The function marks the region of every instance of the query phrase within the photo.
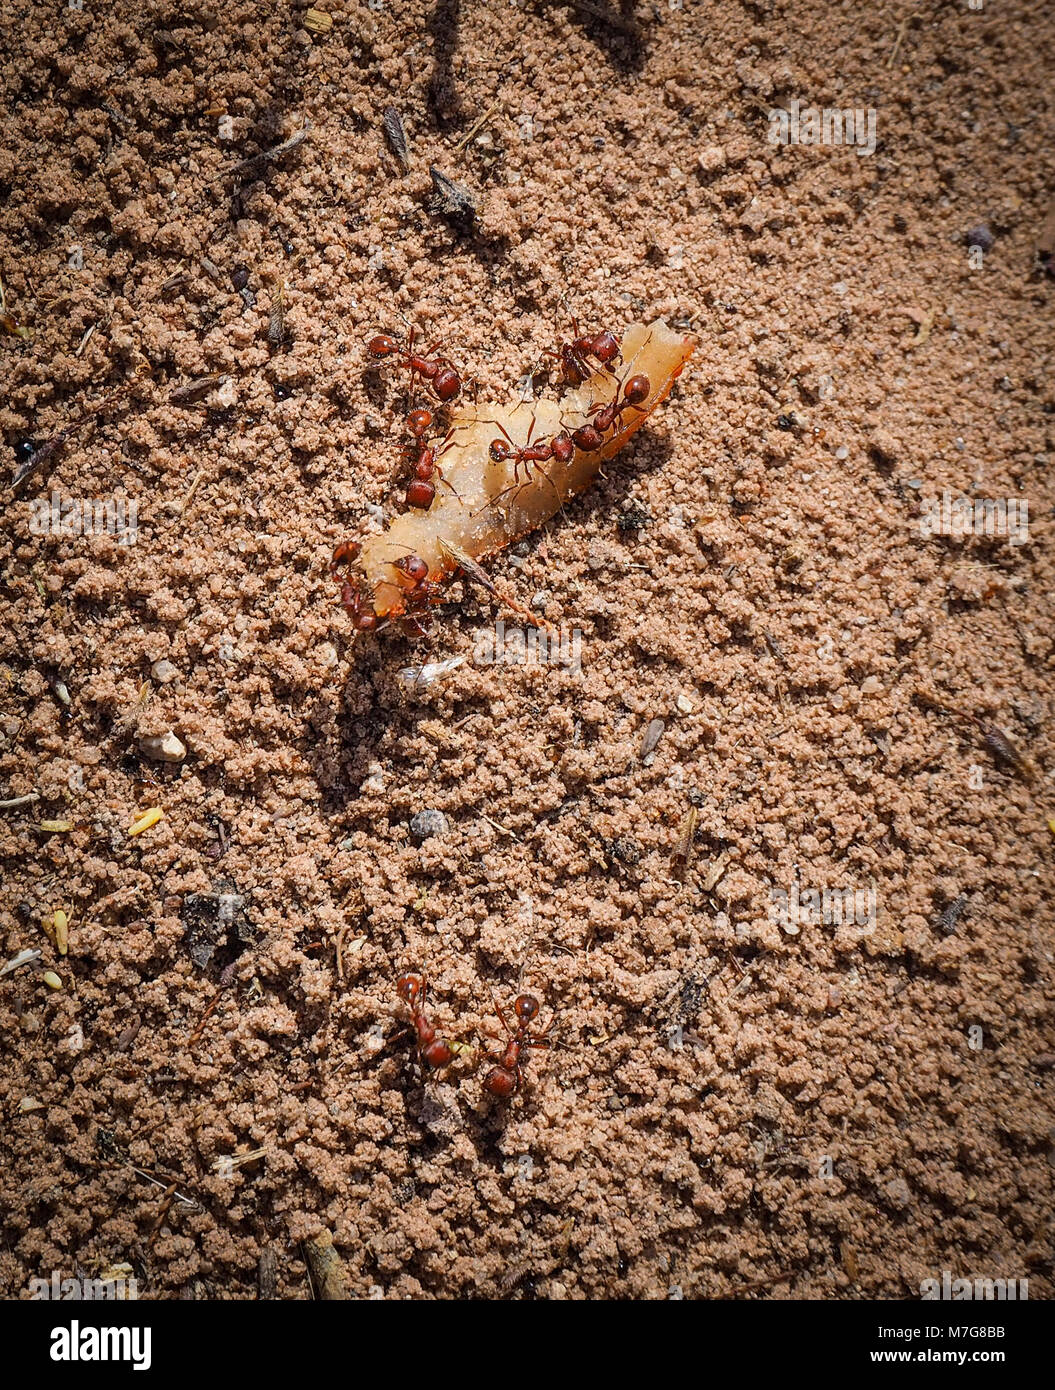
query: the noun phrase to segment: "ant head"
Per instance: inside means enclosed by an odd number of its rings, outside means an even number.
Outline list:
[[[496,439],[491,441],[489,448],[489,453],[491,460],[497,463],[507,461],[512,455],[512,450],[509,444],[504,440],[500,439]]]
[[[515,1073],[503,1067],[496,1067],[489,1074],[484,1081],[483,1085],[486,1092],[500,1099],[507,1099],[513,1095],[517,1088],[517,1078]]]
[[[604,443],[604,438],[600,431],[593,425],[585,425],[576,430],[572,435],[572,439],[577,448],[585,452],[592,452],[601,448]]]
[[[649,396],[651,389],[649,378],[641,373],[631,377],[626,383],[623,389],[623,397],[629,404],[637,406],[642,404]]]
[[[423,582],[427,578],[429,571],[429,566],[421,557],[414,554],[409,554],[393,562],[393,566],[415,586]]]
[[[424,982],[420,974],[409,972],[399,976],[396,982],[396,991],[400,998],[409,1005],[413,1006],[420,998],[423,992]]]
[[[408,414],[406,422],[408,430],[417,438],[421,438],[432,426],[434,422],[433,412],[423,408],[416,408]]]
[[[590,349],[593,356],[602,363],[606,364],[612,361],[619,355],[620,349],[619,341],[612,332],[605,331],[597,334],[592,341]]]
[[[565,464],[570,463],[574,456],[575,451],[573,442],[567,434],[562,432],[555,436],[552,441],[552,449],[554,458],[560,463]]]
[[[519,1022],[526,1024],[536,1017],[539,1012],[539,1003],[533,996],[525,994],[517,997],[514,1004],[514,1010]]]
[[[438,398],[444,402],[448,402],[458,395],[462,384],[458,373],[452,368],[446,367],[437,372],[431,384]]]
[[[394,354],[399,350],[399,344],[396,338],[388,334],[380,334],[372,338],[367,344],[367,351],[373,356],[381,358]]]
[[[433,484],[425,480],[415,479],[407,487],[405,498],[406,506],[427,511],[435,497],[435,488]]]
[[[336,568],[350,563],[358,559],[361,552],[361,544],[353,540],[346,540],[338,545],[334,550],[330,568]]]

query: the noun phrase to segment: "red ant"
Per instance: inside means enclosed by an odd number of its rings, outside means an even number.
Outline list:
[[[407,507],[428,510],[435,496],[435,486],[431,480],[434,475],[442,476],[437,463],[438,457],[449,448],[454,431],[450,429],[439,446],[426,447],[425,436],[434,424],[434,417],[431,411],[418,407],[408,415],[406,423],[414,441],[412,449],[416,449],[417,455],[414,467],[415,477],[407,487],[405,499]]]
[[[618,422],[623,411],[630,407],[641,409],[650,394],[651,386],[648,377],[640,373],[629,378],[623,387],[623,397],[620,401],[618,392],[607,405],[597,405],[591,408],[594,420],[574,431],[571,437],[576,447],[585,452],[593,452],[604,446],[604,434]]]
[[[407,582],[405,597],[404,615],[410,626],[412,635],[423,636],[428,635],[421,621],[439,586],[428,579],[430,571],[427,562],[417,554],[408,554],[392,562],[393,566]]]
[[[521,447],[516,446],[503,425],[497,424],[505,439],[492,439],[489,449],[490,458],[496,463],[514,459],[514,480],[518,475],[518,470],[521,463],[525,464],[528,474],[532,463],[548,461],[551,457],[564,464],[569,464],[574,456],[574,448],[571,438],[563,431],[549,440],[538,441],[532,446],[531,439],[535,424],[534,418],[529,427],[526,443]]]
[[[513,1006],[518,1026],[511,1027],[497,1001],[492,997],[496,1012],[508,1036],[504,1052],[497,1064],[489,1073],[483,1083],[484,1092],[501,1099],[508,1099],[518,1092],[523,1079],[523,1067],[527,1059],[521,1060],[521,1054],[528,1048],[546,1048],[550,1045],[545,1039],[553,1023],[554,1018],[539,1032],[532,1032],[531,1023],[538,1016],[540,1005],[533,995],[524,994],[517,997]]]
[[[591,374],[586,358],[592,357],[605,368],[620,355],[620,342],[611,332],[603,331],[591,336],[581,336],[577,322],[573,317],[572,322],[574,337],[572,342],[559,344],[556,350],[547,349],[544,354],[559,359],[562,379],[570,385],[579,385]]]
[[[540,465],[552,459],[566,465],[574,458],[575,447],[571,437],[564,431],[550,439],[530,443],[536,422],[533,416],[524,446],[517,446],[501,422],[495,422],[505,438],[492,440],[489,447],[489,455],[492,461],[499,463],[512,459],[514,463],[513,484],[491,499],[487,506],[492,506],[508,493],[515,490],[519,483],[519,468],[523,463],[529,482],[532,465],[539,465],[539,471],[559,498],[559,492],[550,476]]]
[[[414,353],[413,348],[415,330],[411,329],[407,345],[403,346],[397,338],[388,334],[381,334],[374,337],[367,343],[367,350],[373,357],[382,358],[397,355],[401,365],[410,371],[412,380],[415,375],[431,385],[432,389],[439,400],[445,403],[453,400],[461,390],[462,382],[458,373],[447,358],[430,356],[441,345],[439,341],[427,348],[424,354]]]
[[[437,1038],[437,1031],[430,1023],[424,1012],[427,987],[426,979],[420,974],[411,972],[400,975],[396,982],[396,992],[410,1010],[412,1028],[416,1034],[418,1059],[423,1065],[436,1069],[446,1067],[454,1060],[456,1053],[449,1043]]]
[[[353,580],[348,568],[361,554],[361,543],[349,539],[336,547],[331,560],[331,574],[340,586],[340,599],[352,622],[353,627],[359,631],[370,631],[377,628],[378,617],[370,599],[364,597],[358,585],[358,579]],[[344,573],[340,573],[343,565]]]
[[[649,378],[643,374],[636,374],[628,379],[623,387],[623,398],[619,400],[618,391],[612,401],[596,410],[593,423],[596,429],[603,434],[619,421],[623,411],[631,407],[640,409],[649,396],[651,389]]]

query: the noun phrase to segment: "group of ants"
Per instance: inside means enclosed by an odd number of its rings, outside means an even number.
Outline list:
[[[599,450],[627,407],[640,407],[652,390],[647,375],[634,374],[608,404],[599,404],[590,411],[592,420],[569,434],[563,430],[552,438],[516,446],[501,423],[502,438],[491,441],[488,454],[494,463],[513,461],[515,480],[522,465],[526,469],[551,461],[568,465],[577,449],[587,453]],[[528,1050],[546,1048],[553,1019],[542,1029],[535,1026],[540,1007],[534,995],[520,994],[513,1003],[515,1023],[510,1023],[496,999],[493,1005],[507,1035],[505,1048],[483,1081],[484,1094],[507,1100],[520,1091]],[[402,367],[429,386],[441,405],[451,405],[464,385],[458,371],[446,357],[434,356],[438,342],[421,353],[414,352],[413,331],[405,345],[389,333],[377,335],[368,342],[367,351],[376,359],[396,358]],[[438,459],[450,445],[453,429],[437,445],[427,446],[424,440],[437,421],[431,409],[416,407],[407,415],[406,426],[411,436],[414,476],[406,491],[406,507],[427,510],[436,496],[435,478],[443,481]],[[454,1062],[458,1049],[440,1036],[425,1012],[427,983],[423,975],[411,971],[398,976],[395,990],[408,1009],[421,1067],[439,1071]],[[590,358],[607,368],[620,356],[619,340],[606,330],[592,335],[581,335],[576,324],[573,338],[549,354],[557,358],[564,383],[579,386],[590,374]],[[368,631],[377,628],[378,616],[347,570],[360,554],[359,542],[345,540],[335,550],[330,570],[341,587],[341,599],[357,630]],[[393,563],[408,584],[408,612],[429,599],[428,566],[420,556],[408,555]]]
[[[528,1049],[543,1049],[549,1046],[547,1035],[554,1022],[552,1017],[543,1029],[533,1026],[540,1009],[539,1001],[531,994],[521,994],[514,1001],[515,1026],[510,1023],[497,1000],[493,1000],[495,1010],[507,1034],[504,1050],[500,1056],[487,1054],[494,1065],[483,1081],[484,1094],[504,1100],[513,1097],[520,1089]],[[423,1070],[438,1071],[449,1066],[461,1050],[458,1045],[440,1037],[425,1012],[427,983],[423,975],[413,972],[400,974],[396,982],[396,992],[407,1007],[410,1017],[410,1030],[415,1035],[417,1057]],[[405,1034],[397,1033],[388,1043]]]
[[[640,409],[652,391],[648,376],[639,373],[630,376],[609,402],[591,406],[589,422],[570,432],[562,430],[551,438],[532,441],[530,429],[525,445],[516,446],[503,425],[496,421],[503,437],[491,441],[488,454],[494,463],[514,462],[514,491],[522,466],[529,480],[533,469],[552,461],[564,467],[571,463],[577,450],[588,454],[600,450],[628,407]],[[410,375],[410,380],[423,382],[443,408],[451,405],[463,389],[462,377],[447,357],[435,355],[439,341],[419,353],[414,347],[414,329],[405,342],[391,334],[376,334],[366,345],[368,354],[379,360],[394,358]],[[432,409],[416,406],[405,420],[412,441],[405,447],[413,462],[413,477],[404,493],[407,508],[428,511],[436,497],[436,481],[445,482],[438,460],[453,442],[453,427],[436,445],[425,444],[437,421]],[[573,338],[544,353],[557,359],[561,378],[566,385],[580,386],[591,373],[590,358],[606,370],[620,357],[620,341],[608,330],[583,335],[573,320]],[[330,573],[339,586],[341,601],[356,631],[374,631],[380,622],[369,595],[362,592],[361,579],[350,570],[362,551],[359,541],[347,540],[335,547]],[[428,565],[419,555],[411,554],[392,562],[406,584],[406,613],[413,624],[433,598]]]
[[[501,423],[502,438],[491,441],[488,454],[495,463],[514,461],[514,474],[551,460],[567,466],[577,449],[588,452],[598,451],[626,408],[641,405],[651,393],[648,377],[638,374],[630,377],[610,403],[595,406],[591,421],[569,434],[563,431],[551,438],[516,446]],[[493,1004],[507,1035],[505,1049],[483,1081],[484,1093],[507,1100],[520,1090],[528,1049],[545,1049],[553,1019],[541,1030],[533,1026],[541,1008],[535,996],[521,993],[514,1002],[515,1025],[510,1023],[497,1001]],[[416,354],[412,334],[405,345],[389,333],[377,335],[366,346],[376,359],[395,357],[412,376],[428,384],[441,405],[451,405],[464,385],[458,371],[446,357],[434,356],[438,343]],[[443,479],[437,460],[449,446],[454,431],[449,431],[438,446],[424,443],[436,421],[432,410],[418,406],[407,415],[406,425],[413,441],[414,475],[406,490],[406,507],[427,510],[436,496],[434,478]],[[398,976],[396,992],[407,1007],[421,1067],[437,1071],[450,1065],[458,1054],[450,1041],[440,1038],[425,1012],[427,984],[423,975],[412,972]],[[576,325],[574,340],[559,345],[555,352],[565,384],[579,385],[590,375],[589,358],[607,367],[619,357],[620,343],[610,331],[581,336]],[[347,567],[359,557],[360,544],[346,540],[335,549],[331,569],[341,588],[341,599],[358,631],[377,628],[377,615],[348,574]],[[428,599],[428,564],[418,556],[409,554],[394,563],[408,583],[408,598]]]

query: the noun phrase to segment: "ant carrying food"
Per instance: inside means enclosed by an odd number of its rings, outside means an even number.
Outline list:
[[[549,1046],[546,1037],[554,1021],[552,1017],[545,1028],[536,1032],[532,1030],[533,1020],[538,1016],[540,1007],[537,999],[528,993],[516,997],[513,1007],[517,1022],[515,1028],[510,1026],[497,1001],[492,998],[496,1012],[507,1034],[505,1049],[496,1065],[488,1074],[483,1083],[484,1092],[501,1099],[511,1098],[520,1088],[527,1058],[521,1055],[528,1049],[543,1049]]]
[[[618,392],[609,404],[599,404],[591,408],[592,421],[573,431],[571,438],[576,447],[585,453],[593,452],[602,448],[605,442],[605,435],[615,424],[620,423],[623,411],[632,407],[641,411],[651,392],[651,385],[648,377],[643,374],[635,374],[624,383],[621,399]]]
[[[434,476],[442,477],[437,460],[451,446],[454,430],[450,430],[438,446],[426,446],[425,437],[436,421],[432,412],[421,407],[411,411],[407,418],[406,424],[414,442],[409,448],[417,453],[414,465],[415,478],[408,485],[405,497],[406,506],[427,511],[435,497],[436,488],[432,480]]]
[[[357,575],[354,583],[349,573],[349,566],[358,559],[361,552],[361,543],[353,540],[342,541],[335,549],[331,561],[331,574],[340,587],[340,600],[357,631],[372,631],[378,627],[378,616],[369,597],[364,596],[359,586],[361,581]]]
[[[581,335],[577,321],[572,318],[573,341],[560,343],[556,349],[546,349],[543,354],[559,360],[562,379],[569,385],[580,385],[591,373],[587,358],[591,357],[605,368],[620,355],[620,344],[618,338],[608,330],[591,335]]]
[[[461,378],[451,362],[445,357],[431,356],[442,344],[438,341],[426,349],[424,353],[415,353],[413,348],[415,331],[412,327],[405,347],[395,335],[381,334],[374,337],[367,343],[367,351],[376,358],[398,357],[400,365],[410,372],[412,381],[416,377],[428,383],[438,399],[445,403],[452,401],[460,392],[462,385]]]

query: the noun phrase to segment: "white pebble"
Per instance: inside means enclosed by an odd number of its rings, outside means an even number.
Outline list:
[[[141,737],[139,741],[140,750],[147,757],[157,761],[174,762],[180,762],[186,757],[187,749],[182,742],[171,730],[162,736]]]

